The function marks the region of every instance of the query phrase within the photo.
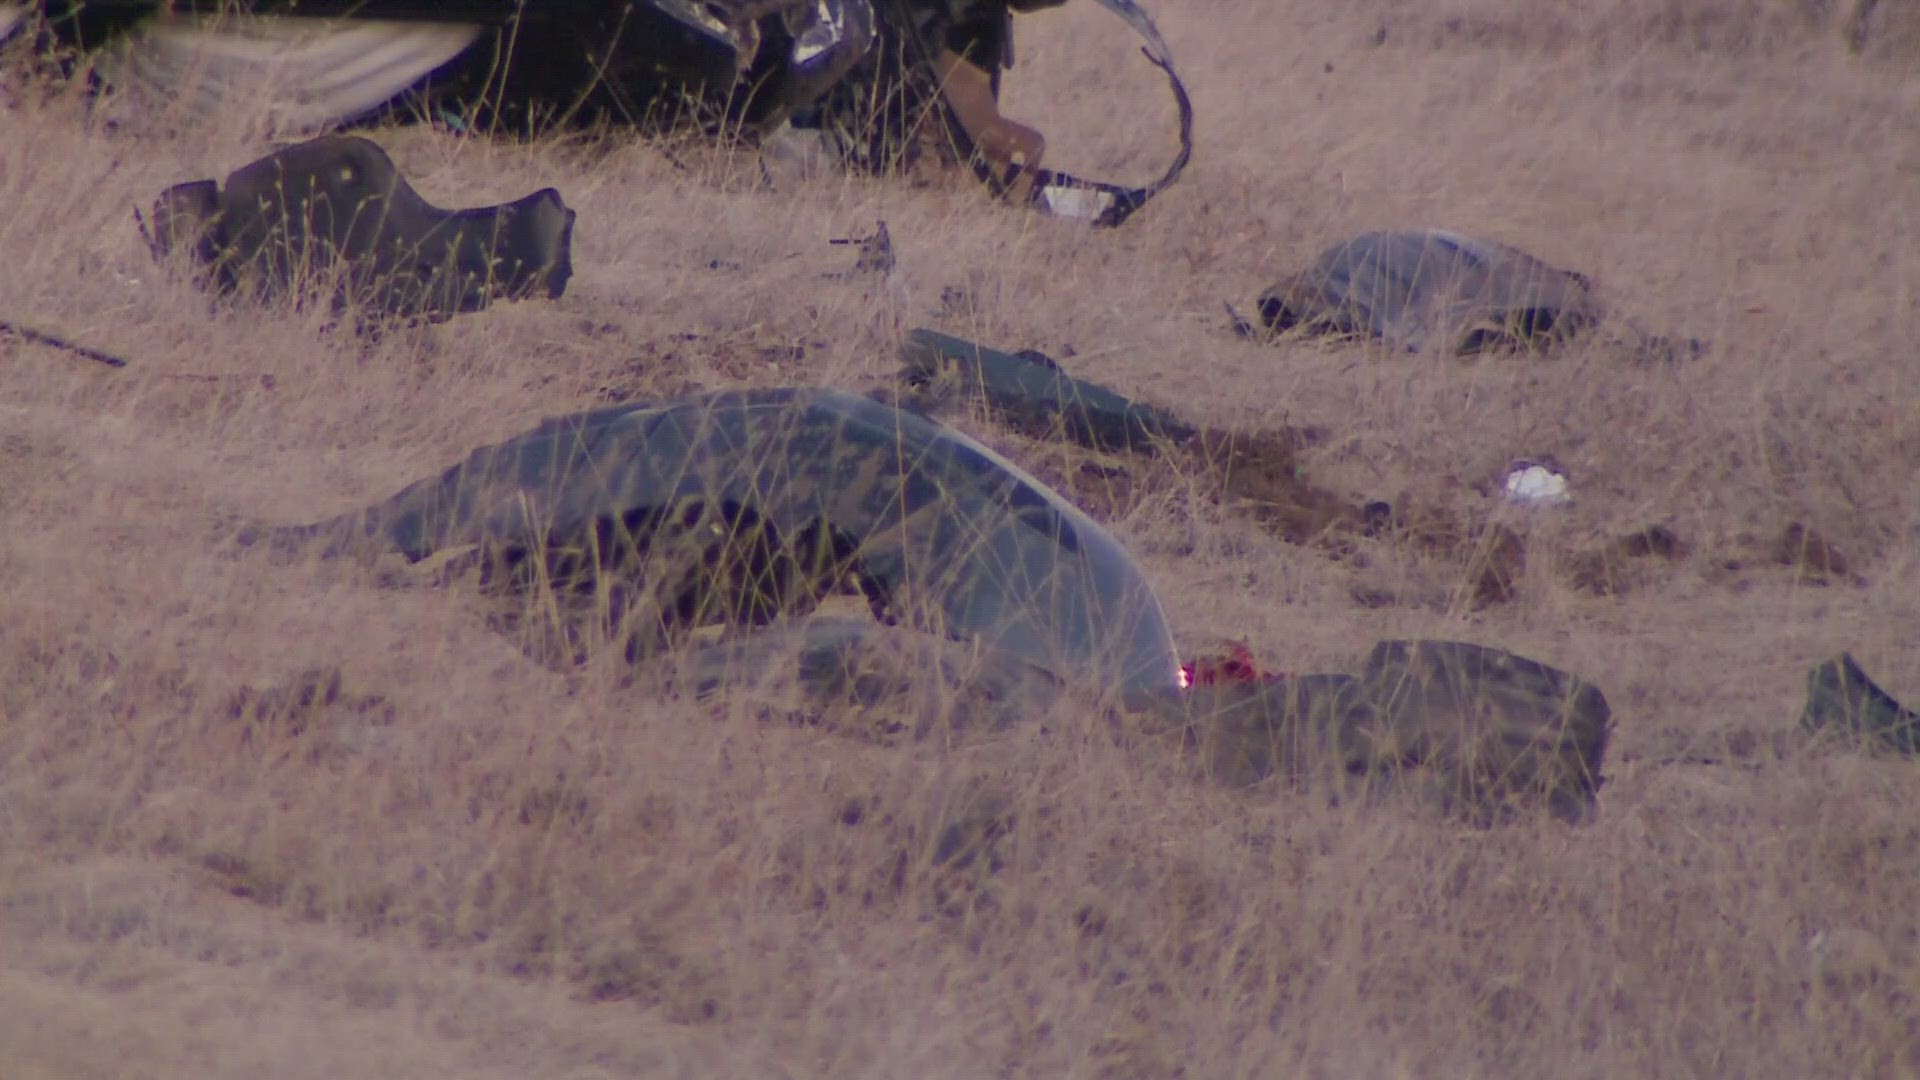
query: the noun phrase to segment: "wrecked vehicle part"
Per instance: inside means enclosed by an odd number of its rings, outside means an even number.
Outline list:
[[[1339,533],[1356,534],[1369,530],[1371,520],[1362,506],[1303,479],[1295,454],[1312,440],[1310,433],[1288,428],[1250,432],[1223,431],[1190,424],[1166,410],[1132,401],[1103,386],[1069,376],[1043,356],[1007,353],[923,328],[913,332],[903,346],[901,379],[925,405],[937,405],[957,392],[984,403],[991,415],[1033,438],[1060,439],[1097,452],[1124,453],[1160,463],[1155,468],[1204,479],[1217,501],[1260,522],[1270,533],[1293,543],[1311,543]]]
[[[109,85],[148,94],[195,116],[270,95],[289,102],[277,120],[290,131],[315,132],[408,101],[471,126],[604,118],[630,122],[664,119],[689,107],[709,124],[743,132],[775,126],[847,70],[872,41],[872,15],[867,0],[649,0],[628,4],[510,0],[262,0],[252,3],[133,0],[49,0],[44,6],[49,28],[59,45],[95,52],[96,72]]]
[[[1081,474],[1056,478],[1055,484],[1089,506],[1124,507],[1131,491],[1199,480],[1217,505],[1256,521],[1269,534],[1292,544],[1325,544],[1337,552],[1356,536],[1383,537],[1440,559],[1458,569],[1460,583],[1452,601],[1476,608],[1515,599],[1526,563],[1526,543],[1521,534],[1497,521],[1467,517],[1437,505],[1360,502],[1316,485],[1303,474],[1297,452],[1325,437],[1316,429],[1221,430],[1192,425],[1170,411],[1131,400],[1099,384],[1071,377],[1041,354],[1003,352],[931,330],[918,329],[903,343],[900,378],[914,407],[937,411],[957,401],[982,404],[992,418],[1034,439],[1065,442],[1100,453],[1133,455],[1138,463],[1083,463]],[[1565,564],[1576,587],[1590,589],[1598,569],[1618,582],[1620,558],[1656,555],[1671,562],[1678,541],[1668,535],[1577,554]],[[1369,591],[1363,604],[1392,603],[1390,595]]]
[[[1670,362],[1700,357],[1708,347],[1702,340],[1669,338],[1647,332],[1631,320],[1610,314],[1585,274],[1555,268],[1514,247],[1439,229],[1370,232],[1325,250],[1305,272],[1285,278],[1261,295],[1258,305],[1259,328],[1234,315],[1235,328],[1248,337],[1274,335],[1297,329],[1305,333],[1377,338],[1406,353],[1467,355],[1492,351],[1546,352],[1607,323],[1638,360]]]
[[[1813,667],[1807,677],[1807,696],[1799,722],[1803,731],[1815,735],[1832,734],[1876,748],[1907,754],[1920,754],[1920,712],[1903,705],[1874,682],[1848,652]]]
[[[493,299],[562,296],[571,275],[570,244],[575,215],[552,187],[502,205],[451,211],[435,207],[416,193],[378,145],[357,136],[324,136],[280,150],[230,173],[223,188],[210,179],[173,186],[154,204],[148,241],[157,259],[185,249],[215,290],[259,300],[330,290],[335,305],[361,305],[391,315],[440,319],[485,308]]]
[[[1411,353],[1468,353],[1497,348],[1542,348],[1561,342],[1598,322],[1602,313],[1587,277],[1550,266],[1517,249],[1438,230],[1370,232],[1326,250],[1306,272],[1283,280],[1259,297],[1259,318],[1266,329],[1277,334],[1297,327],[1308,332],[1377,337]]]
[[[981,346],[973,342],[925,328],[912,330],[902,348],[902,381],[917,389],[928,389],[949,378],[957,380],[961,388],[977,392],[1001,422],[1036,438],[1061,437],[1094,450],[1151,453],[1159,443],[1185,443],[1198,436],[1198,429],[1153,406],[1136,403],[1103,386],[1072,377],[1053,365]]]
[[[1147,59],[1165,74],[1177,108],[1179,150],[1160,177],[1144,187],[1131,188],[1104,182],[1089,181],[1047,169],[1034,173],[1033,202],[1055,216],[1087,220],[1097,227],[1116,227],[1177,181],[1192,158],[1193,108],[1189,94],[1174,68],[1170,49],[1147,13],[1131,0],[1097,0],[1124,20],[1147,42],[1142,51]],[[1011,43],[1007,63],[1012,61]]]
[[[1229,658],[1220,670],[1186,688],[1158,687],[1129,690],[1108,705],[1117,736],[1146,752],[1180,761],[1208,781],[1235,788],[1318,783],[1360,799],[1410,791],[1455,818],[1487,826],[1537,808],[1573,825],[1594,821],[1613,720],[1600,689],[1572,674],[1505,650],[1454,640],[1388,640],[1376,644],[1357,673],[1262,675],[1249,659]],[[1067,685],[1011,648],[973,647],[844,617],[816,616],[799,623],[674,652],[656,661],[668,687],[700,696],[722,693],[809,717],[840,733],[886,743],[952,739],[1004,731],[1071,705]]]
[[[1160,730],[1175,736],[1208,777],[1237,787],[1269,780],[1319,778],[1359,784],[1415,782],[1446,809],[1487,822],[1523,806],[1543,806],[1573,824],[1593,820],[1612,723],[1609,705],[1597,687],[1560,669],[1495,648],[1453,640],[1380,641],[1357,674],[1304,675],[1196,685],[1185,692],[1145,691],[1127,695],[1125,706],[1144,719],[1148,735]]]
[[[1163,38],[1134,0],[1099,0],[1144,38],[1147,59],[1165,72],[1179,111],[1179,153],[1159,179],[1141,187],[1086,180],[1040,167],[1044,137],[998,112],[999,76],[1012,62],[1012,14],[1060,5],[1061,0],[783,0],[654,0],[617,6],[573,0],[456,0],[432,5],[404,0],[262,0],[256,3],[166,3],[156,0],[47,0],[46,23],[60,46],[93,52],[94,71],[107,84],[156,102],[158,116],[202,116],[272,100],[281,130],[304,134],[400,107],[471,129],[507,124],[517,130],[556,121],[611,119],[629,123],[670,123],[691,118],[716,135],[754,139],[802,131],[819,137],[833,158],[876,174],[909,167],[925,146],[949,166],[969,168],[1014,203],[1102,227],[1118,225],[1177,179],[1192,155],[1192,105]]]
[[[396,547],[412,562],[459,547],[473,547],[494,576],[580,600],[635,659],[663,651],[706,623],[758,625],[807,612],[832,593],[855,588],[883,620],[1014,651],[1031,662],[1093,686],[1175,686],[1179,664],[1159,602],[1119,543],[1065,500],[982,445],[931,420],[838,390],[785,388],[705,393],[658,404],[628,405],[550,419],[525,435],[478,451],[439,476],[416,483],[375,507],[311,525],[268,530],[277,548],[322,543],[329,550]]]
[[[1211,781],[1241,789],[1272,782],[1319,782],[1358,796],[1411,789],[1454,817],[1488,825],[1533,807],[1574,825],[1594,821],[1613,724],[1608,703],[1598,687],[1570,673],[1506,650],[1454,640],[1388,640],[1375,644],[1357,673],[1264,675],[1243,647],[1219,665],[1199,659],[1192,668],[1209,672],[1183,688],[1155,687],[1127,691],[1111,707],[1141,749],[1169,753]],[[722,693],[808,713],[836,730],[887,743],[1000,732],[1048,714],[1070,701],[1063,682],[1013,649],[959,645],[863,620],[817,616],[786,628],[757,631],[728,642],[699,645],[659,658],[669,686],[701,696]]]
[[[1053,216],[1084,221],[1096,227],[1116,227],[1178,179],[1191,157],[1193,112],[1189,96],[1174,67],[1169,48],[1147,13],[1131,0],[1097,0],[1143,37],[1145,57],[1166,75],[1179,113],[1179,151],[1159,179],[1140,187],[1086,180],[1042,167],[1046,139],[1038,130],[1000,114],[999,97],[1002,75],[1013,66],[1013,14],[1060,6],[1067,0],[970,0],[958,3],[933,3],[926,0],[876,0],[876,46],[858,61],[853,72],[794,119],[794,128],[818,134],[834,156],[868,172],[910,171],[927,158],[945,167],[969,168],[1003,197]]]
[[[1609,705],[1598,687],[1564,671],[1501,649],[1454,640],[1392,640],[1376,643],[1358,672],[1265,676],[1247,660],[1223,664],[1223,677],[1199,679],[1190,687],[1128,690],[1112,705],[1119,732],[1143,750],[1171,755],[1210,781],[1237,788],[1318,782],[1359,798],[1410,790],[1453,817],[1486,826],[1536,808],[1574,825],[1594,821],[1612,723]],[[861,621],[818,616],[789,628],[758,631],[731,642],[693,647],[662,658],[669,685],[702,696],[721,692],[808,713],[837,731],[889,743],[1002,732],[1068,704],[1067,688],[1044,669],[1007,648],[971,648]]]

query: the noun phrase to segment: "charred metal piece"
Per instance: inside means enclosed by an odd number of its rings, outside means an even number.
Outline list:
[[[552,187],[502,205],[452,211],[436,208],[416,193],[377,144],[355,136],[324,136],[273,153],[228,175],[224,189],[210,179],[169,187],[154,205],[148,241],[157,259],[185,249],[218,291],[261,299],[325,292],[335,304],[362,305],[386,314],[440,319],[485,308],[493,299],[562,296],[571,274],[570,243],[575,214]]]

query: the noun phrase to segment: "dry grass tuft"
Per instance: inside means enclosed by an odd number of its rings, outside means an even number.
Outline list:
[[[1513,0],[1363,3],[1169,5],[1157,14],[1193,87],[1201,143],[1186,179],[1120,232],[1095,234],[994,206],[968,182],[769,178],[737,155],[605,138],[477,142],[418,127],[376,133],[423,196],[443,207],[503,201],[553,183],[580,213],[569,293],[366,340],[316,314],[220,307],[147,257],[129,215],[170,183],[223,173],[267,150],[236,124],[155,137],[91,126],[76,90],[41,73],[0,83],[0,315],[130,358],[117,371],[6,336],[0,345],[0,1059],[8,1076],[341,1075],[1911,1075],[1919,1071],[1916,764],[1790,740],[1809,666],[1847,649],[1896,696],[1920,700],[1920,403],[1911,386],[1918,79],[1909,6],[1882,3],[1856,56],[1837,4],[1607,1],[1556,14]],[[1597,823],[1576,831],[1542,819],[1467,831],[1407,800],[1350,801],[1333,785],[1208,786],[1078,707],[966,739],[855,738],[781,702],[548,670],[490,630],[474,593],[344,561],[279,563],[230,543],[240,521],[308,521],[368,503],[553,413],[704,388],[810,382],[867,390],[891,382],[904,329],[923,323],[1008,348],[1041,348],[1070,370],[1223,430],[1323,429],[1283,463],[1350,507],[1382,499],[1410,513],[1408,533],[1299,545],[1207,493],[1198,464],[1088,503],[1140,557],[1184,643],[1244,639],[1268,668],[1350,670],[1380,637],[1447,636],[1504,645],[1594,680],[1618,723]],[[1220,315],[1345,234],[1403,224],[1487,234],[1593,276],[1615,306],[1656,331],[1714,342],[1698,362],[1633,367],[1600,345],[1541,360],[1406,361],[1363,346],[1241,340]],[[1152,173],[1172,143],[1157,76],[1103,12],[1073,6],[1024,19],[1009,109],[1048,130],[1053,164],[1090,174]],[[1500,474],[1515,459],[1551,457],[1572,479],[1573,506],[1529,515],[1498,504]],[[956,422],[1052,479],[1081,463],[966,416]],[[890,275],[851,275],[853,251],[827,243],[887,223],[900,263]],[[1452,550],[1408,543],[1424,519]]]

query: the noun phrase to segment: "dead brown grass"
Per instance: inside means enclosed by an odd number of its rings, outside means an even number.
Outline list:
[[[6,315],[133,358],[118,372],[0,337],[0,1057],[6,1076],[528,1076],[1914,1075],[1920,1072],[1920,819],[1914,763],[1774,747],[1797,713],[1806,668],[1846,648],[1894,693],[1920,699],[1920,403],[1912,384],[1920,88],[1895,10],[1859,58],[1813,5],[1610,0],[1551,17],[1522,2],[1161,5],[1160,20],[1192,82],[1201,144],[1189,178],[1121,232],[1094,235],[988,205],[974,189],[825,179],[765,188],[751,169],[632,144],[477,144],[414,128],[380,134],[419,191],[441,206],[498,201],[553,183],[580,212],[574,285],[562,302],[513,305],[369,345],[326,332],[317,316],[219,311],[148,261],[128,214],[171,182],[223,173],[264,150],[238,127],[150,138],[88,129],[71,94],[13,90],[0,124],[0,286]],[[1350,668],[1381,635],[1448,635],[1506,645],[1596,680],[1619,721],[1598,823],[1462,831],[1409,807],[1333,805],[1323,791],[1223,791],[1116,748],[1073,712],[971,745],[886,747],[825,732],[744,702],[661,699],[540,669],[484,627],[471,598],[334,563],[281,567],[224,546],[238,519],[305,520],[365,503],[556,411],[691,388],[804,381],[868,388],[890,376],[901,331],[915,322],[1057,356],[1071,370],[1219,425],[1313,424],[1333,433],[1298,459],[1328,489],[1497,520],[1528,542],[1512,601],[1481,608],[1458,565],[1384,540],[1342,554],[1285,544],[1173,481],[1125,502],[1111,520],[1154,579],[1184,642],[1245,638],[1270,668]],[[1439,225],[1498,237],[1590,274],[1652,329],[1713,339],[1709,357],[1679,368],[1628,367],[1596,349],[1546,361],[1407,362],[1357,348],[1243,342],[1220,315],[1343,234],[1386,225]],[[1011,106],[1049,131],[1060,166],[1152,172],[1134,116],[1157,117],[1157,78],[1097,9],[1026,19]],[[1573,588],[1572,554],[1657,523],[1685,543],[1622,590]],[[1578,504],[1549,516],[1494,511],[1489,493],[1508,460],[1550,454],[1570,472]],[[832,278],[851,257],[826,243],[883,217],[901,255],[895,281]],[[1844,558],[1844,575],[1774,557],[1793,522]],[[1048,451],[972,426],[1038,468]]]

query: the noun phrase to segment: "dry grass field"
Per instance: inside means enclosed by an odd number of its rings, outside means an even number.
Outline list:
[[[1096,233],[992,204],[973,184],[765,177],[749,160],[619,140],[474,141],[422,126],[376,132],[418,190],[442,207],[502,202],[551,184],[579,211],[569,292],[362,342],[305,313],[218,308],[148,258],[130,214],[173,182],[223,175],[269,148],[250,117],[144,135],[90,126],[76,91],[16,78],[0,85],[0,314],[130,358],[122,370],[0,336],[0,1075],[7,1077],[1920,1076],[1920,763],[1805,748],[1790,740],[1810,665],[1846,649],[1895,695],[1920,701],[1920,406],[1912,316],[1920,307],[1920,14],[1886,3],[1862,52],[1847,50],[1839,5],[1781,0],[1192,1],[1156,7],[1198,107],[1197,154],[1186,179],[1119,231]],[[879,745],[740,702],[667,699],[539,668],[483,625],[470,596],[331,561],[281,565],[230,543],[240,521],[307,521],[374,501],[550,414],[697,388],[813,383],[867,390],[891,379],[904,332],[917,324],[1055,356],[1072,372],[1218,425],[1322,427],[1302,468],[1334,491],[1498,517],[1527,538],[1528,563],[1510,603],[1471,605],[1454,561],[1380,541],[1340,555],[1281,542],[1180,487],[1137,493],[1106,519],[1147,570],[1187,652],[1235,638],[1284,672],[1350,670],[1380,637],[1447,636],[1508,647],[1597,681],[1617,719],[1597,821],[1581,829],[1540,818],[1477,831],[1400,804],[1354,806],[1309,787],[1222,788],[1117,745],[1072,710],[970,745]],[[1655,331],[1710,339],[1705,358],[1639,366],[1596,344],[1548,358],[1405,359],[1360,346],[1237,338],[1224,315],[1337,239],[1368,229],[1434,225],[1510,242],[1596,278],[1617,308]],[[1048,132],[1056,166],[1145,180],[1172,151],[1172,104],[1120,24],[1089,3],[1024,18],[1007,109]],[[1655,523],[1684,544],[1609,596],[1573,587],[1567,554]],[[1506,463],[1546,454],[1570,474],[1576,505],[1531,515],[1493,505]],[[901,260],[892,280],[854,276],[842,237],[887,222]],[[1769,546],[1791,522],[1816,529],[1845,559],[1837,569],[1776,563]],[[1053,451],[964,417],[960,425],[1039,472]],[[990,818],[989,853],[953,856],[951,838]],[[297,705],[310,671],[339,675],[338,698]]]

